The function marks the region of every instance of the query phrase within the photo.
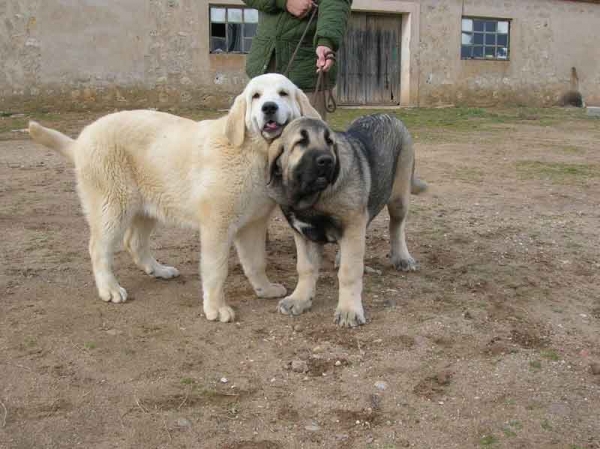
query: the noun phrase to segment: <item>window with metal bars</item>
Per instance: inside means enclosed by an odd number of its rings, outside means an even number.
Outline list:
[[[475,18],[470,17],[463,17],[462,24],[461,59],[509,60],[509,55],[510,21],[505,19]]]

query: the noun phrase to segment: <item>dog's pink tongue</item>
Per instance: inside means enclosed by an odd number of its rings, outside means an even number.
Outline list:
[[[270,121],[266,123],[265,128],[270,130],[274,130],[278,128],[279,128],[279,126],[276,122],[272,121]]]

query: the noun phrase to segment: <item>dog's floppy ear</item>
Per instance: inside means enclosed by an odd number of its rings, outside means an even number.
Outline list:
[[[246,127],[246,121],[245,119],[247,106],[247,102],[244,93],[237,96],[228,114],[225,129],[225,135],[233,146],[238,147],[242,145],[245,139]]]
[[[281,139],[276,139],[270,146],[268,152],[267,178],[267,185],[271,185],[274,179],[277,174],[278,166],[278,160],[282,154],[284,150],[284,146]]]
[[[341,165],[340,167],[340,161],[338,148],[338,144],[334,142],[333,149],[335,156],[335,164],[334,171],[332,176],[331,185],[334,185],[339,177]]]
[[[300,108],[301,115],[307,117],[317,119],[322,119],[318,111],[311,105],[309,100],[306,94],[302,90],[298,88],[296,91],[296,100]]]

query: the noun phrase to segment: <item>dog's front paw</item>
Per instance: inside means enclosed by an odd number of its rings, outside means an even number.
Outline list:
[[[296,299],[290,296],[279,301],[278,306],[278,311],[283,314],[288,315],[299,315],[308,310],[312,307],[312,298],[307,300]]]
[[[256,288],[256,295],[260,298],[279,298],[285,296],[287,292],[286,288],[282,285],[274,283],[270,283],[266,288]]]
[[[215,321],[218,320],[223,323],[228,322],[233,322],[235,319],[235,314],[232,308],[228,306],[224,306],[216,308],[204,307],[204,313],[207,319],[211,321]]]
[[[116,284],[115,286],[103,288],[99,288],[99,295],[102,300],[106,302],[110,302],[117,303],[125,302],[127,299],[127,291],[123,288]]]
[[[358,308],[351,308],[349,309],[338,306],[334,316],[334,323],[342,327],[356,327],[365,324],[366,322],[362,305]]]
[[[180,274],[176,268],[169,266],[157,264],[152,269],[148,274],[156,278],[167,279],[178,277]]]
[[[402,258],[398,257],[392,259],[392,263],[396,270],[401,271],[407,272],[412,271],[417,271],[419,267],[417,262],[411,257],[406,258]]]

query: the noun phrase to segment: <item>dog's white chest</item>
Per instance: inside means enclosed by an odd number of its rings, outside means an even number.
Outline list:
[[[306,238],[312,241],[323,244],[328,243],[335,243],[342,237],[342,228],[335,220],[330,217],[323,215],[318,215],[303,217],[298,217],[297,213],[282,208],[285,216],[292,228],[301,234]]]

